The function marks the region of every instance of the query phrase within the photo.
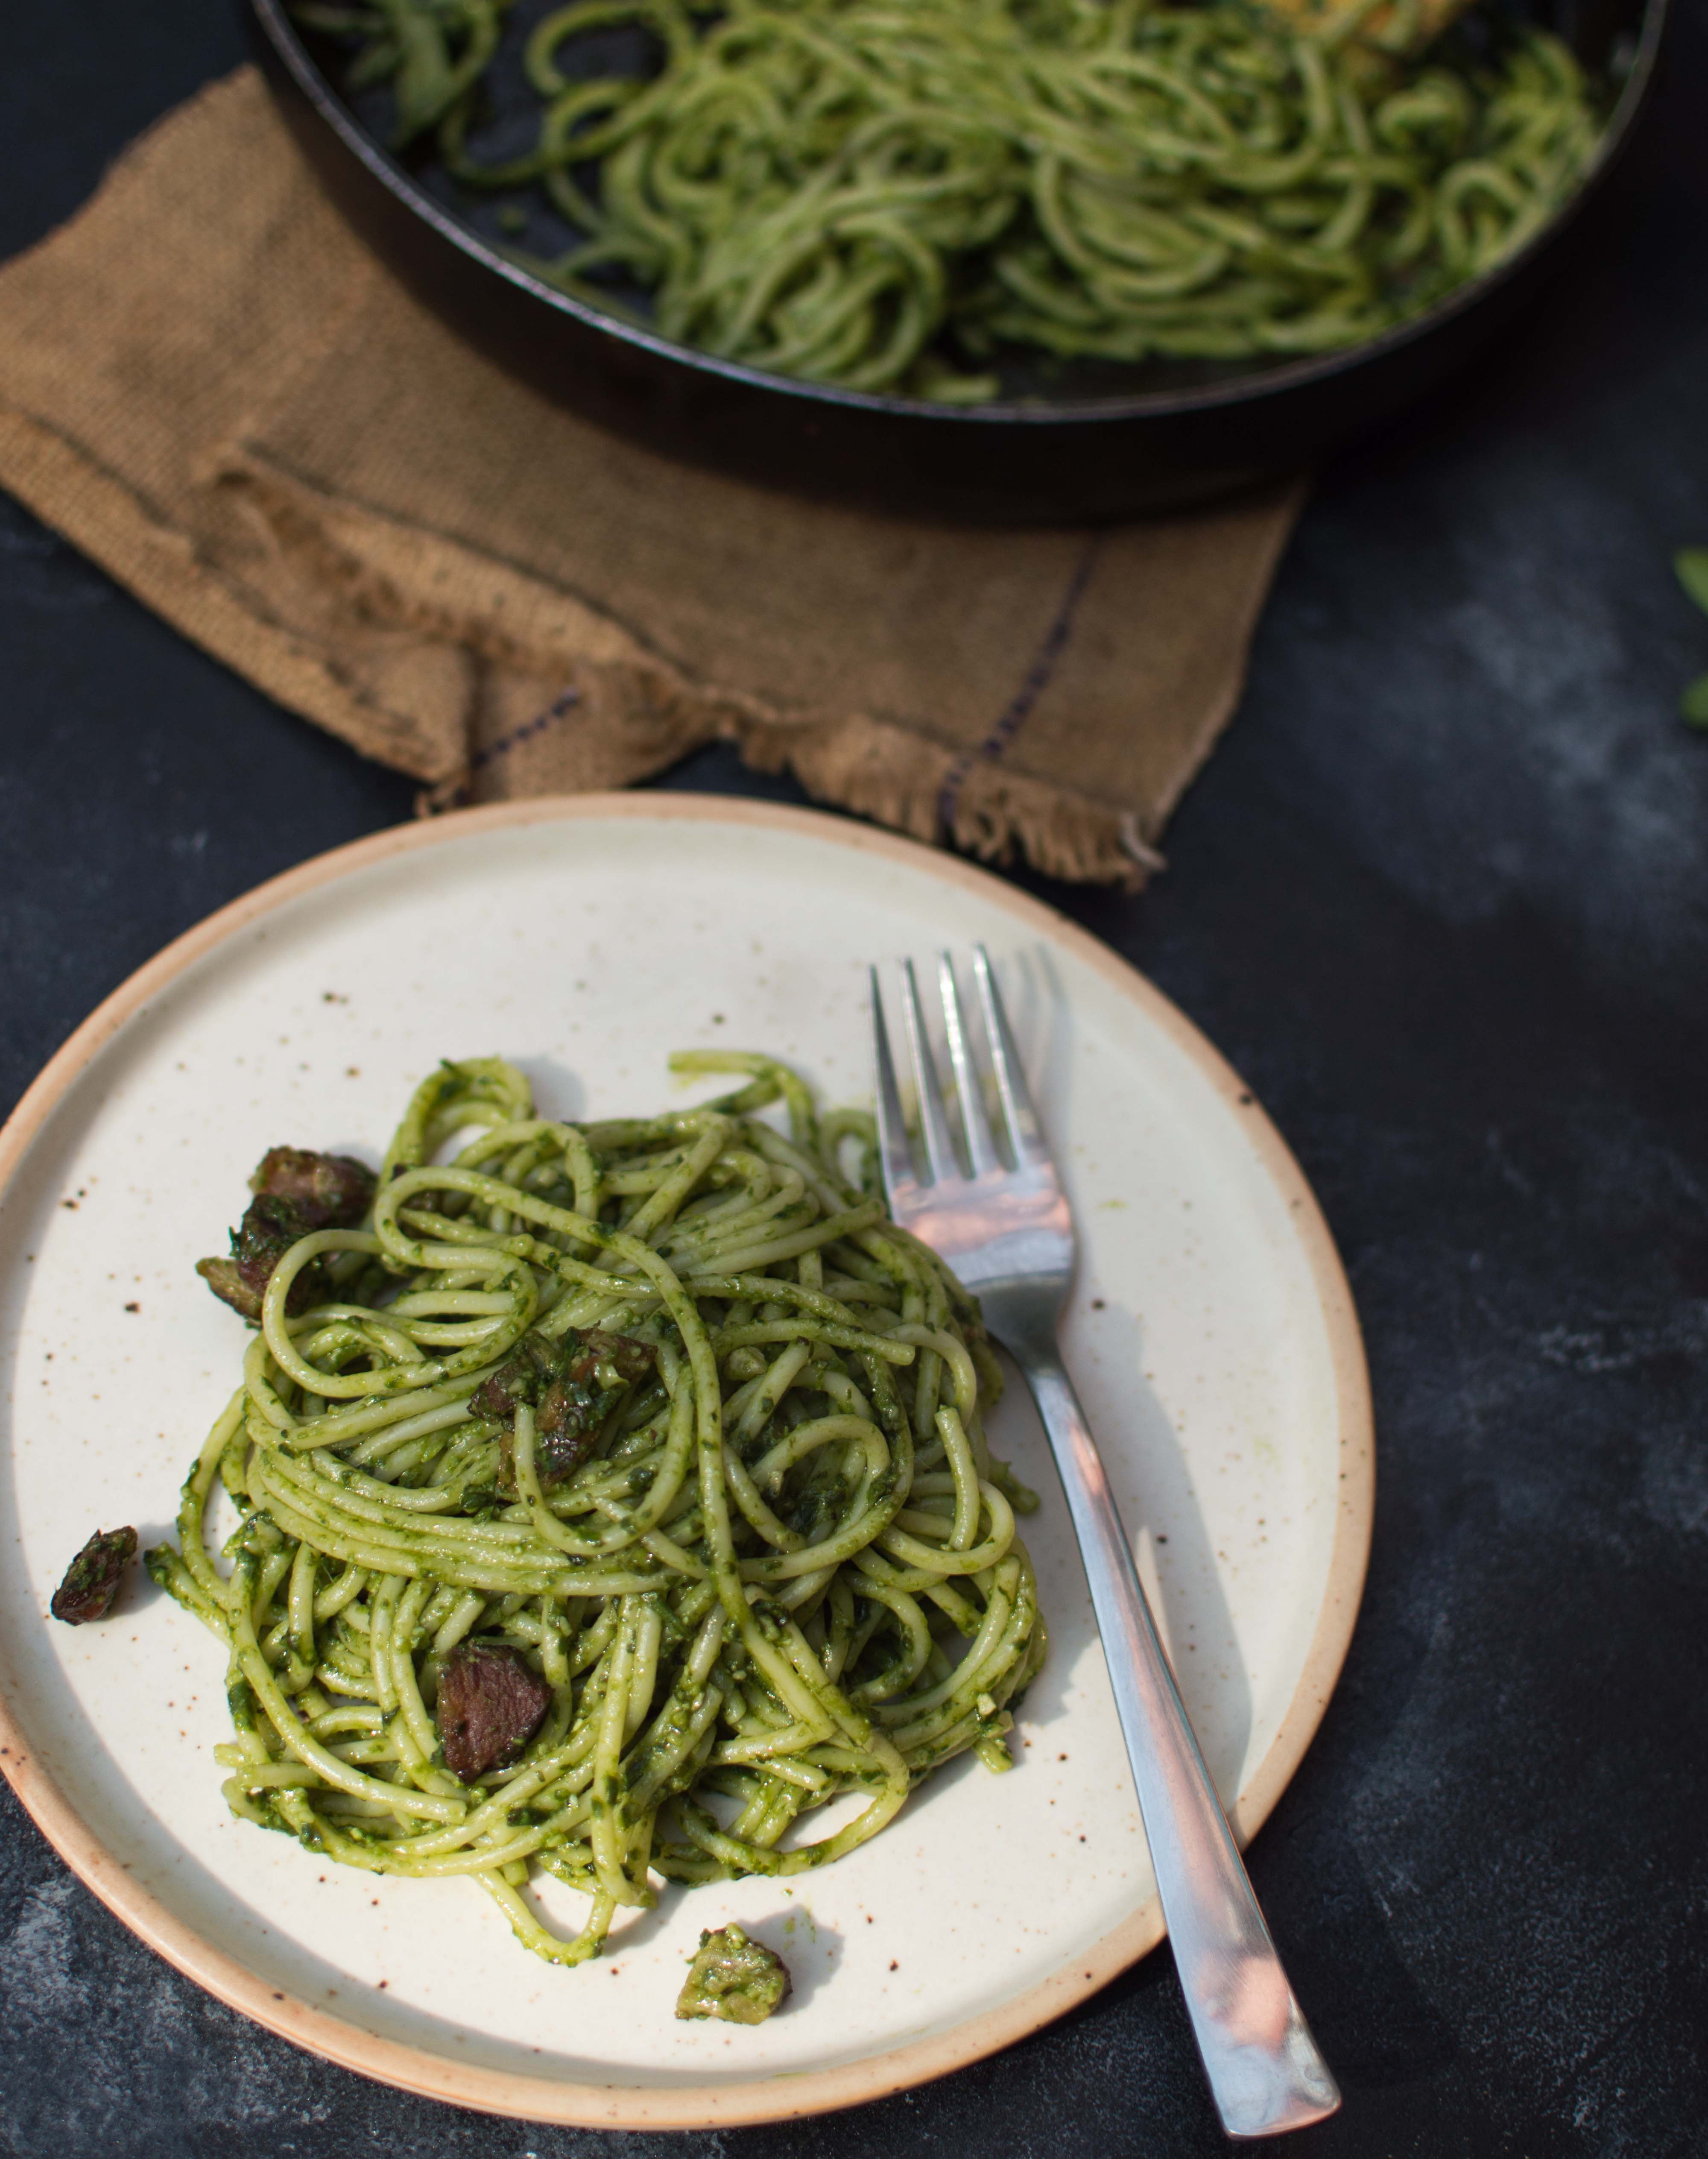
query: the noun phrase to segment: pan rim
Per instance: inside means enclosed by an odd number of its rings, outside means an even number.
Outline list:
[[[1671,0],[1643,0],[1641,27],[1630,65],[1592,158],[1576,191],[1522,247],[1416,316],[1356,344],[1281,363],[1214,383],[1058,402],[1033,398],[960,406],[784,376],[680,344],[642,324],[625,322],[555,287],[511,259],[432,197],[352,113],[290,23],[285,0],[248,0],[251,20],[319,122],[395,201],[465,260],[580,329],[698,375],[789,400],[805,408],[828,407],[923,427],[1072,428],[1172,418],[1253,407],[1351,374],[1406,351],[1472,312],[1528,272],[1562,241],[1599,193],[1626,150],[1652,91]]]

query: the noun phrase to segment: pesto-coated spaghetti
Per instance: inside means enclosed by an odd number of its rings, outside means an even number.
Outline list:
[[[418,1089],[388,1152],[366,1226],[292,1230],[367,1199],[360,1165],[275,1148],[229,1261],[204,1263],[220,1294],[260,1312],[242,1379],[184,1484],[179,1549],[149,1553],[152,1576],[229,1644],[233,1742],[217,1749],[232,1810],[331,1858],[383,1874],[471,1876],[540,1955],[571,1965],[597,1953],[619,1907],[652,1904],[651,1874],[685,1882],[800,1872],[838,1858],[878,1831],[934,1765],[968,1749],[1006,1769],[1007,1708],[1045,1652],[1033,1574],[1013,1517],[1035,1503],[988,1454],[981,1416],[1001,1385],[972,1298],[841,1166],[854,1149],[870,1186],[870,1121],[851,1111],[820,1118],[803,1082],[769,1058],[691,1052],[672,1060],[680,1072],[739,1072],[748,1084],[706,1108],[575,1126],[537,1117],[523,1075],[495,1058],[445,1064]],[[587,1893],[592,1908],[573,1940],[553,1934],[523,1892],[536,1867]],[[798,1815],[847,1794],[862,1804],[832,1835],[784,1844]],[[221,1483],[242,1515],[219,1566],[205,1538],[209,1503]],[[757,1114],[781,1097],[788,1136]]]
[[[354,83],[391,82],[399,146],[436,132],[446,169],[467,189],[510,193],[505,215],[525,226],[526,190],[541,189],[578,239],[536,268],[567,290],[611,307],[611,278],[650,293],[655,323],[669,337],[768,370],[849,386],[976,404],[1000,394],[992,362],[1021,350],[1115,361],[1312,353],[1361,342],[1418,313],[1524,243],[1573,190],[1600,138],[1596,100],[1567,47],[1540,31],[1498,23],[1415,61],[1400,51],[1418,16],[1416,0],[1363,0],[1307,30],[1244,0],[578,0],[543,15],[519,8],[517,39],[505,39],[509,0],[300,0],[297,18],[355,45]],[[511,122],[485,128],[484,85],[499,46],[538,100],[527,148]],[[613,26],[649,31],[660,56],[652,80],[613,69]]]

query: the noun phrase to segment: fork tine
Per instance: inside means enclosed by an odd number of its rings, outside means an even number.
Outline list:
[[[954,1069],[972,1175],[976,1178],[1001,1167],[985,1110],[981,1085],[972,1059],[953,964],[947,951],[939,954],[939,985],[949,1049]]]
[[[898,1190],[912,1188],[917,1183],[910,1145],[906,1131],[883,1012],[878,972],[875,966],[868,968],[873,1032],[873,1052],[877,1133],[881,1168],[886,1194],[893,1199]]]
[[[975,969],[1010,1142],[1018,1167],[1048,1163],[1048,1151],[987,954],[982,944],[975,946]]]
[[[919,1088],[920,1118],[931,1182],[936,1183],[959,1179],[961,1174],[946,1118],[934,1064],[924,1028],[912,960],[902,961],[904,997],[903,1012]]]

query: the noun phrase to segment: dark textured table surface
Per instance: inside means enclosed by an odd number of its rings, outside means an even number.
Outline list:
[[[1613,2159],[1708,2151],[1708,743],[1674,717],[1680,686],[1708,664],[1708,628],[1670,580],[1669,551],[1708,535],[1708,6],[1685,0],[1662,97],[1619,224],[1589,267],[1452,399],[1326,475],[1278,580],[1243,711],[1169,834],[1170,871],[1141,899],[1038,886],[1153,976],[1245,1072],[1313,1179],[1346,1259],[1365,1325],[1379,1427],[1373,1566],[1351,1658],[1317,1742],[1250,1856],[1255,1878],[1348,2101],[1338,2120],[1294,2141],[1300,2159]],[[539,2154],[539,2159],[956,2154],[958,2159],[1170,2159],[1219,2150],[1166,1951],[1029,2043],[945,2083],[803,2128],[634,2137],[493,2122],[365,2084],[248,2026],[152,1957],[69,1876],[0,1787],[0,2150],[68,2159],[174,2154]],[[165,940],[265,875],[409,814],[409,786],[318,735],[179,639],[15,505],[0,500],[0,1092],[8,1105],[85,1012]],[[132,133],[241,55],[220,0],[17,9],[0,77],[0,256],[32,241],[75,207]],[[710,752],[661,784],[799,797]]]

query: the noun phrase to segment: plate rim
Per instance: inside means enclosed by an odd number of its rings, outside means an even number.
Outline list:
[[[652,791],[541,796],[469,808],[379,831],[314,857],[243,893],[174,939],[107,996],[50,1059],[0,1129],[0,1200],[73,1083],[134,1017],[189,967],[260,919],[320,887],[391,859],[475,833],[587,818],[747,823],[885,857],[977,894],[1088,965],[1139,1006],[1242,1116],[1262,1166],[1287,1204],[1328,1331],[1339,1426],[1339,1496],[1328,1579],[1304,1666],[1273,1741],[1241,1789],[1230,1816],[1238,1843],[1245,1846],[1277,1802],[1317,1729],[1348,1649],[1368,1562],[1374,1511],[1374,1430],[1367,1364],[1351,1291],[1324,1215],[1300,1167],[1255,1096],[1205,1036],[1148,978],[1091,933],[981,866],[881,829],[812,810],[738,796]],[[588,2128],[717,2129],[794,2119],[873,2100],[969,2066],[1053,2022],[1158,1944],[1165,1932],[1157,1898],[1106,1934],[1072,1967],[944,2032],[838,2065],[732,2083],[664,2087],[582,2083],[484,2068],[384,2037],[279,1989],[200,1934],[112,1857],[33,1751],[13,1709],[13,1674],[0,1666],[0,1771],[59,1856],[122,1923],[180,1972],[223,2002],[301,2048],[386,2084],[472,2110],[518,2119]]]

